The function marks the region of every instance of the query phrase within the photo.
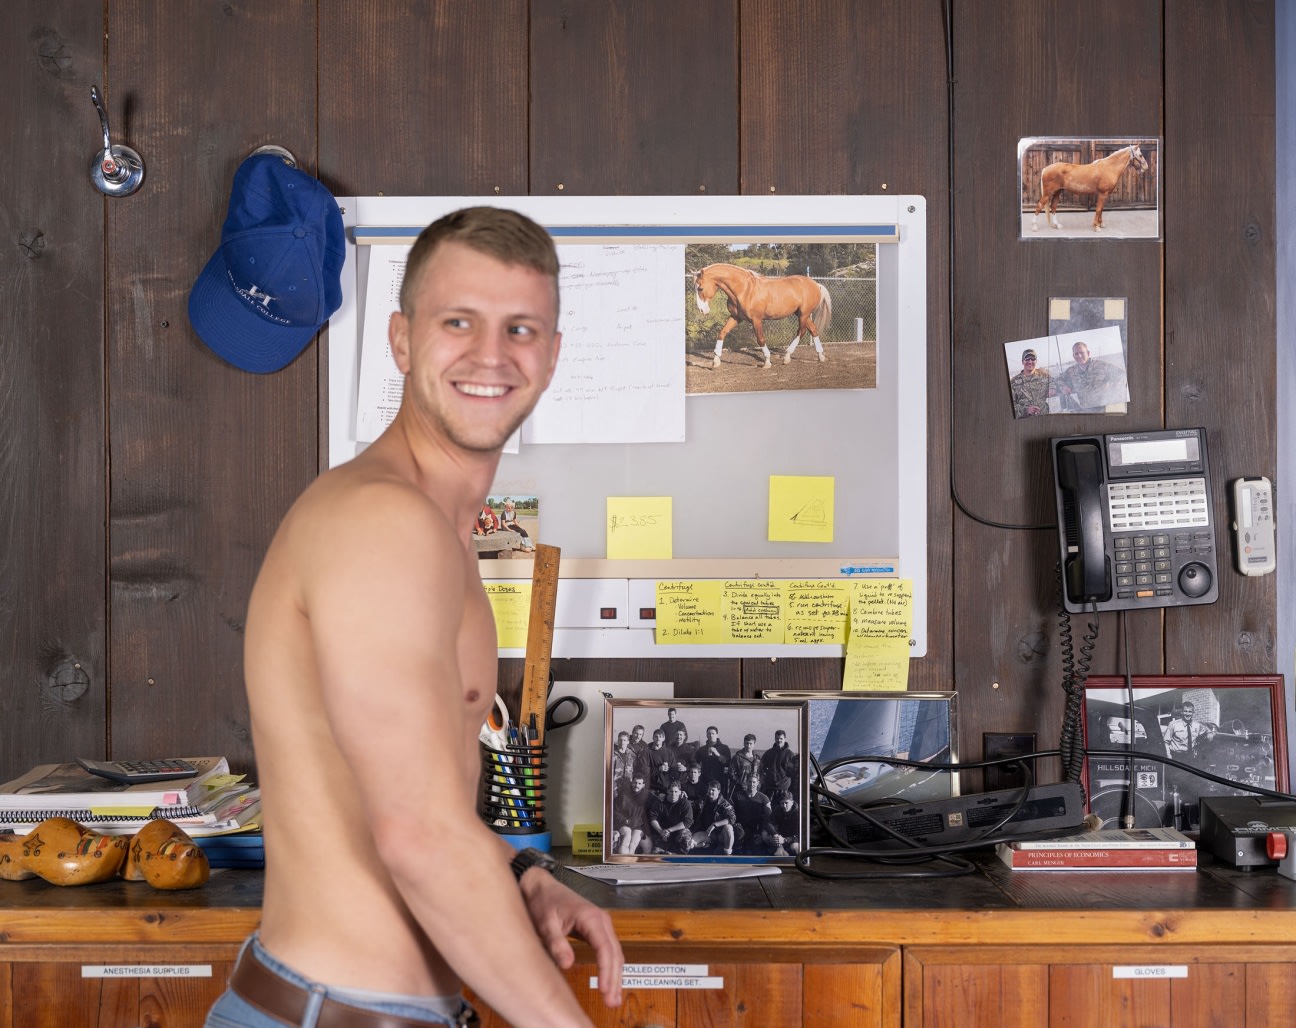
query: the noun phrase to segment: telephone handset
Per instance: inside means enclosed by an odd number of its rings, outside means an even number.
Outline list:
[[[1217,599],[1217,563],[1204,429],[1178,429],[1131,433],[1057,438],[1050,440],[1055,480],[1065,608],[1072,612],[1150,608],[1210,603]]]

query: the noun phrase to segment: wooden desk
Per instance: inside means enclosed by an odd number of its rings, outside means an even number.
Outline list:
[[[923,881],[825,882],[788,871],[777,877],[688,886],[612,888],[567,872],[564,879],[611,911],[631,962],[705,965],[721,989],[631,989],[621,1011],[605,1011],[589,986],[592,964],[580,963],[567,977],[599,1025],[895,1026],[900,1025],[1193,1025],[1268,1026],[1288,1023],[1296,1006],[1296,884],[1267,870],[1247,873],[1219,867],[1205,857],[1198,873],[1100,874],[1013,873],[987,858],[973,877]],[[65,890],[36,882],[0,882],[0,1026],[195,1028],[221,988],[240,943],[258,922],[262,879],[257,871],[221,871],[200,891],[167,894],[125,881]],[[106,977],[83,977],[82,967],[110,967]],[[486,1011],[485,1024],[502,1024]]]

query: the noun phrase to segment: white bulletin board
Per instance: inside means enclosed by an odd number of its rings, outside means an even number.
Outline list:
[[[362,448],[358,402],[363,347],[386,344],[366,338],[366,294],[372,253],[412,240],[423,226],[450,210],[480,204],[510,207],[528,214],[553,234],[563,260],[562,361],[581,351],[582,296],[589,296],[572,265],[593,263],[615,297],[627,332],[614,336],[624,350],[627,338],[667,357],[649,387],[672,394],[686,351],[678,321],[687,286],[681,258],[671,265],[668,252],[693,240],[739,242],[861,240],[877,243],[876,387],[860,389],[819,389],[684,396],[676,441],[524,444],[502,457],[492,494],[536,495],[541,499],[540,541],[562,548],[559,621],[554,656],[841,656],[841,645],[669,646],[654,643],[652,620],[641,617],[654,579],[896,577],[913,580],[913,656],[923,656],[926,645],[926,366],[927,360],[925,199],[917,196],[756,197],[341,197],[349,236],[343,305],[329,322],[326,394],[322,396],[329,467],[350,459]],[[607,496],[671,496],[674,558],[667,562],[605,561]],[[766,518],[770,476],[830,476],[835,480],[832,542],[771,542]],[[584,594],[618,598],[625,608],[607,628],[583,619]],[[485,579],[530,579],[529,560],[482,561]],[[654,265],[653,279],[634,279],[641,262],[625,260],[625,247],[650,247],[669,258]],[[588,368],[619,371],[595,338],[585,341]],[[571,259],[576,246],[589,247],[590,262]],[[599,411],[614,440],[616,414]],[[383,311],[370,311],[369,326],[383,323]]]

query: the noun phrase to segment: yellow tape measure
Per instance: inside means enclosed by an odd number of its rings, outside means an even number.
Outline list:
[[[520,704],[520,725],[528,726],[536,743],[543,740],[556,607],[556,596],[559,578],[560,548],[538,543],[535,548],[524,674]]]

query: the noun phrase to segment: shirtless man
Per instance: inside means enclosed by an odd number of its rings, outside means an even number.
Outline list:
[[[259,932],[232,977],[233,988],[214,1007],[211,1025],[274,1025],[242,1000],[242,965],[254,965],[263,985],[270,956],[270,992],[310,997],[288,983],[324,983],[330,1002],[402,1014],[412,1023],[469,1024],[459,993],[465,983],[509,1023],[532,1026],[590,1024],[560,971],[575,962],[568,934],[581,935],[595,952],[604,1003],[619,1005],[623,955],[607,913],[570,891],[542,867],[509,868],[516,851],[483,823],[476,808],[480,763],[478,734],[496,693],[497,657],[493,615],[477,571],[470,531],[493,479],[503,444],[535,405],[552,376],[559,350],[556,253],[545,230],[513,212],[481,207],[449,215],[425,229],[409,255],[398,311],[391,316],[388,342],[405,382],[402,406],[388,430],[358,457],[320,476],[290,509],[272,542],[249,601],[245,669],[267,841],[263,915]]]

